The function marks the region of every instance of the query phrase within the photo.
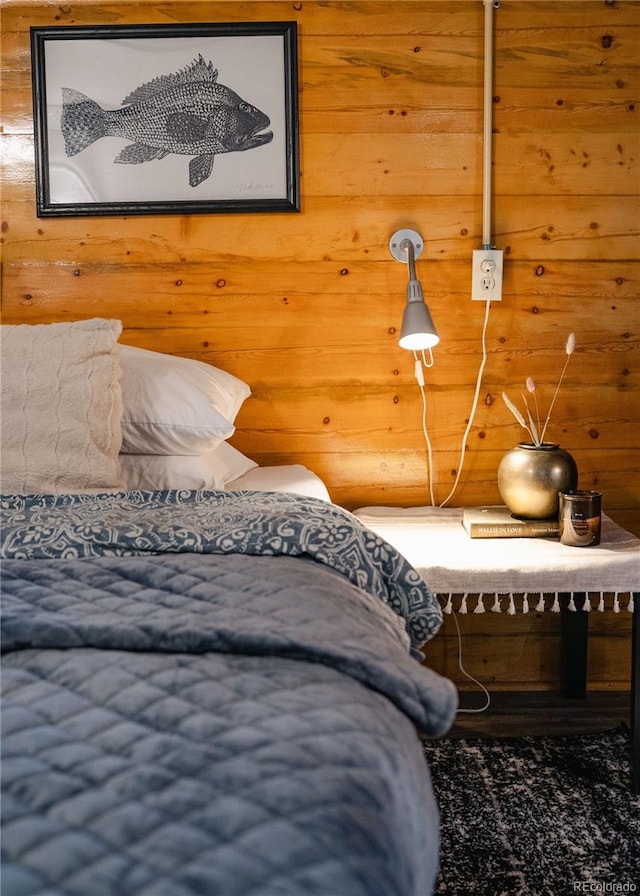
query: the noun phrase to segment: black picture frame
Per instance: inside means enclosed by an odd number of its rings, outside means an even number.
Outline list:
[[[163,25],[63,26],[30,28],[33,90],[37,217],[266,212],[299,212],[300,206],[297,51],[296,21]]]

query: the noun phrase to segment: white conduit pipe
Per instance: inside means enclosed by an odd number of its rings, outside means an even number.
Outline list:
[[[492,242],[492,121],[493,84],[493,9],[498,7],[499,3],[494,0],[483,0],[484,4],[484,99],[483,122],[483,212],[482,235],[482,249],[489,249],[494,248]]]

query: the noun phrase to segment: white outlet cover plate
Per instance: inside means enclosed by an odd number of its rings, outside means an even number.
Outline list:
[[[472,301],[485,301],[490,298],[494,301],[502,301],[503,261],[503,251],[496,249],[473,250],[472,269]],[[495,266],[493,273],[488,274],[481,268],[484,261],[492,262]]]

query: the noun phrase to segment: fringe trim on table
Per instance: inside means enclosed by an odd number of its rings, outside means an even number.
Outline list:
[[[522,600],[520,612],[516,607],[516,598],[520,594],[479,594],[474,608],[469,610],[470,593],[459,593],[439,594],[438,599],[446,601],[443,612],[448,615],[454,612],[454,598],[460,598],[460,604],[457,612],[462,615],[470,613],[477,614],[483,614],[487,612],[483,599],[493,597],[493,603],[489,611],[496,613],[505,612],[510,615],[514,615],[518,612],[525,614],[530,611],[531,604],[535,602],[533,612],[540,613],[546,611],[556,613],[561,611],[559,597],[562,592],[548,593],[531,592],[521,593]],[[580,607],[577,606],[573,594],[569,597],[568,610],[575,613],[579,609],[589,613],[594,609],[600,612],[606,612],[605,599],[605,593],[586,593]],[[614,592],[613,597],[612,611],[618,613],[625,608],[629,613],[634,613],[634,594],[627,592]],[[620,597],[622,593],[628,600],[621,606]],[[596,606],[592,606],[592,598],[598,601]],[[508,601],[505,608],[501,605],[503,600]]]

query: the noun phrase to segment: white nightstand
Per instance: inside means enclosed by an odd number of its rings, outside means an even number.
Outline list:
[[[583,608],[589,595],[609,593],[632,596],[637,610],[633,615],[631,676],[632,786],[634,793],[640,792],[640,584],[640,540],[603,515],[600,545],[586,548],[567,547],[554,538],[518,538],[472,539],[462,527],[462,508],[437,508],[363,507],[354,512],[361,522],[386,540],[404,555],[442,600],[453,594],[470,594],[484,596],[527,595],[531,597],[546,599],[545,609],[550,610],[557,596],[562,605],[562,665],[564,694],[573,697],[585,697],[589,614]]]

